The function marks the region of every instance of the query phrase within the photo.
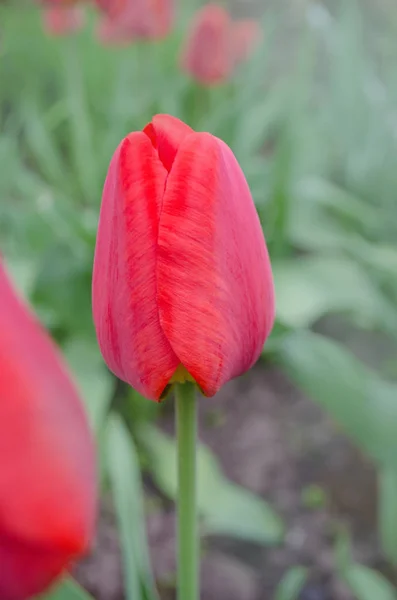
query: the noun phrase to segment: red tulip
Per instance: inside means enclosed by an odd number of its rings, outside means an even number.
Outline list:
[[[261,33],[259,26],[255,21],[249,19],[233,22],[228,12],[224,7],[214,4],[208,4],[196,13],[192,23],[182,55],[181,65],[183,69],[197,80],[205,85],[210,85],[221,83],[230,78],[236,66],[245,60],[248,59],[260,37]]]
[[[95,0],[95,3],[98,9],[107,15],[111,17],[115,17],[120,15],[124,11],[127,4],[131,0]]]
[[[57,36],[69,35],[81,29],[84,24],[85,16],[83,11],[80,7],[72,6],[67,8],[63,7],[54,7],[56,6],[44,9],[43,14],[43,23],[45,31],[50,35]]]
[[[207,396],[213,396],[224,383],[248,370],[258,358],[274,321],[274,295],[271,268],[261,227],[246,180],[230,148],[219,139],[208,133],[197,133],[174,117],[159,114],[142,131],[130,133],[121,143],[112,158],[104,188],[96,246],[93,280],[93,313],[99,345],[105,360],[114,373],[148,398],[159,400],[174,380],[193,379]]]
[[[138,39],[156,39],[161,38],[168,34],[172,24],[173,15],[172,4],[171,0],[118,0],[114,9],[105,6],[107,3],[103,0],[99,0],[103,7],[104,16],[99,22],[97,30],[97,35],[100,41],[104,43],[128,43]]]
[[[0,600],[23,600],[44,591],[69,565],[71,561],[86,551],[93,535],[96,489],[93,443],[78,396],[50,339],[15,295],[0,264],[0,522]]]
[[[230,77],[234,66],[231,35],[231,19],[226,9],[215,4],[208,4],[196,13],[188,35],[187,42],[182,55],[182,68],[199,81],[207,85],[219,83]]]

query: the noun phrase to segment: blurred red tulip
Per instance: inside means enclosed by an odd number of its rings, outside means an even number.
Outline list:
[[[87,551],[93,534],[95,515],[96,492],[94,446],[78,396],[51,341],[14,293],[3,269],[0,264],[0,522],[0,600],[23,600],[44,591],[70,564],[72,560]]]
[[[173,381],[194,380],[206,396],[212,396],[229,380],[247,371],[258,358],[274,321],[274,294],[271,268],[261,226],[246,180],[231,150],[224,142],[208,133],[197,133],[178,119],[165,115],[157,115],[142,131],[129,134],[121,143],[112,158],[104,188],[96,246],[93,279],[93,315],[100,348],[107,364],[114,373],[148,398],[159,400]]]
[[[232,74],[235,67],[248,58],[260,38],[261,32],[257,23],[252,20],[243,20],[233,23],[229,14],[225,8],[216,4],[208,4],[198,11],[194,17],[182,55],[182,68],[199,82],[205,85],[211,85],[221,83],[228,79]]]
[[[83,11],[79,6],[64,7],[50,7],[43,10],[43,23],[46,33],[53,36],[62,36],[71,34],[81,29],[84,25],[85,16]]]
[[[97,30],[97,35],[100,41],[106,44],[129,43],[138,39],[158,39],[163,37],[168,34],[172,26],[173,14],[173,0],[118,0],[117,10],[106,9],[104,0],[99,0],[103,7],[104,16],[99,22]]]
[[[233,45],[235,60],[235,64],[239,64],[247,60],[261,40],[262,36],[262,32],[258,23],[252,19],[238,20],[233,25]]]
[[[111,17],[119,16],[124,11],[127,4],[128,0],[95,0],[95,5],[96,3],[97,8],[105,14]]]
[[[222,82],[230,77],[234,64],[230,32],[231,28],[231,19],[226,9],[215,4],[208,4],[196,13],[189,32],[186,45],[182,55],[182,68],[203,84],[213,84]]]

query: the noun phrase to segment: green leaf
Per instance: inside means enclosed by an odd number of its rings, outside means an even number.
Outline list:
[[[283,536],[283,525],[281,520],[269,505],[257,496],[241,487],[228,481],[223,474],[215,458],[208,448],[198,444],[198,507],[203,520],[203,531],[208,534],[221,534],[228,535],[265,544],[279,543]],[[141,428],[139,435],[142,442],[149,454],[149,461],[150,469],[159,488],[170,498],[175,499],[177,492],[176,445],[174,440],[151,425],[146,425]]]
[[[376,217],[377,213],[376,207],[358,197],[346,190],[324,179],[316,177],[304,178],[299,182],[295,191],[297,196],[296,200],[299,204],[308,202],[316,204],[331,211],[338,216],[347,219],[354,224],[372,232],[373,228],[377,221]]]
[[[302,589],[307,579],[308,573],[307,568],[300,566],[296,566],[289,569],[280,582],[275,593],[275,600],[297,600]]]
[[[357,600],[396,600],[397,596],[396,591],[390,583],[381,575],[373,570],[358,564],[354,564],[345,571],[344,578],[346,584],[354,595]]]
[[[391,467],[387,467],[380,470],[378,477],[378,496],[379,500],[378,515],[378,522],[381,546],[385,556],[393,565],[397,565],[397,470]]]
[[[294,197],[291,203],[291,211],[289,221],[289,236],[292,243],[298,248],[307,251],[322,252],[326,251],[339,252],[344,249],[351,241],[351,234],[342,228],[340,222],[336,219],[331,219],[322,206],[310,201],[306,198],[300,202]]]
[[[272,196],[269,205],[269,213],[270,229],[268,237],[272,256],[278,259],[287,254],[289,249],[288,226],[290,215],[290,205],[291,199],[289,191],[292,164],[293,148],[293,138],[290,123],[284,123],[279,136],[274,156],[273,168],[270,174],[272,190]]]
[[[50,183],[60,189],[71,191],[71,183],[67,176],[61,153],[61,149],[57,139],[53,136],[46,126],[42,107],[38,106],[36,102],[26,102],[22,114],[25,130],[25,141],[26,147],[32,156],[36,167],[46,179]]]
[[[335,566],[339,576],[343,578],[346,571],[352,564],[352,552],[350,536],[348,530],[344,526],[338,525],[336,536],[334,552],[335,556]]]
[[[40,310],[40,314],[46,325],[79,332],[80,335],[88,335],[93,333],[92,322],[92,312],[89,292],[91,283],[92,267],[87,251],[75,238],[69,231],[67,240],[60,241],[51,240],[45,253],[41,258],[32,296],[32,300]],[[61,233],[57,231],[57,237]]]
[[[356,240],[355,243],[352,239],[351,249],[356,253],[357,258],[359,258],[369,266],[386,275],[390,278],[397,279],[397,247],[390,244],[379,244],[377,245],[368,243],[363,240]]]
[[[87,105],[86,96],[86,79],[82,70],[81,59],[74,40],[67,40],[63,51],[65,92],[69,110],[69,128],[71,157],[74,164],[76,178],[78,179],[85,199],[92,202],[100,192],[100,180],[96,169],[97,165],[95,160],[96,150],[91,123],[91,113]]]
[[[7,259],[6,262],[7,271],[11,277],[14,284],[24,298],[29,298],[33,288],[36,272],[34,261],[25,259]]]
[[[41,596],[42,600],[93,600],[92,596],[90,595],[71,578],[67,577],[51,592],[45,596]]]
[[[263,544],[276,544],[282,541],[284,531],[281,519],[269,505],[259,497],[240,486],[228,482],[223,477],[218,483],[216,490],[216,500],[211,495],[210,488],[207,489],[207,506],[202,507],[204,520],[203,527],[205,534],[222,534]]]
[[[236,124],[233,148],[237,158],[243,160],[247,157],[252,157],[252,154],[262,148],[266,138],[266,136],[274,125],[280,118],[285,110],[288,89],[286,87],[284,81],[270,90],[265,98],[253,103],[249,111],[245,111],[241,113],[241,117]],[[263,169],[263,158],[261,161]]]
[[[137,453],[130,434],[119,417],[112,416],[108,422],[106,439],[108,470],[115,504],[121,542],[124,571],[125,588],[128,600],[158,600],[151,568],[145,528],[145,519],[143,493]]]
[[[277,299],[277,317],[283,323],[291,327],[308,327],[327,313],[349,313],[366,320],[372,325],[383,322],[385,310],[393,322],[397,324],[395,312],[391,313],[383,298],[366,274],[356,263],[345,258],[329,257],[309,257],[273,263],[273,268]]]
[[[74,338],[63,345],[63,352],[77,383],[89,417],[92,428],[98,434],[102,425],[104,424],[105,417],[109,408],[115,386],[114,379],[105,366],[97,345],[96,341],[78,338]]]
[[[320,335],[305,331],[298,331],[283,337],[279,344],[277,358],[281,366],[295,383],[299,387],[313,400],[317,402],[328,411],[331,415],[363,450],[380,462],[394,466],[397,453],[397,386],[381,379],[339,344]]]

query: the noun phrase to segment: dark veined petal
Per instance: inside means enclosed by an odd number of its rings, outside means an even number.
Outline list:
[[[158,400],[180,361],[173,351],[160,325],[157,304],[157,289],[156,272],[158,224],[165,184],[168,173],[159,159],[149,137],[142,132],[129,134],[120,145],[113,156],[104,188],[96,246],[93,280],[93,313],[99,344],[106,363],[115,374],[147,397]]]
[[[274,321],[274,290],[270,263],[258,216],[245,178],[231,150],[222,141],[207,133],[195,133],[186,137],[179,147],[168,178],[160,217],[157,268],[157,295],[161,326],[176,355],[207,396],[213,396],[225,382],[249,369],[258,358]]]
[[[155,115],[152,120],[144,129],[144,133],[148,136],[157,152],[160,160],[168,172],[170,171],[177,152],[180,145],[186,137],[194,132],[190,127],[177,118],[167,115]]]

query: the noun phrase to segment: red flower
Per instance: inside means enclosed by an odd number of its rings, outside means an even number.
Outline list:
[[[107,44],[118,43],[124,44],[129,43],[137,39],[158,39],[167,35],[171,28],[173,17],[173,8],[171,0],[118,0],[114,6],[104,0],[97,0],[97,4],[101,4],[104,15],[100,21],[97,28],[97,35],[100,41]]]
[[[43,14],[43,23],[45,31],[50,35],[56,36],[69,35],[81,29],[84,25],[85,16],[83,10],[79,7],[75,6],[67,7],[62,6],[58,7],[55,6],[44,9]]]
[[[242,62],[248,58],[260,36],[260,29],[256,22],[251,20],[238,21],[233,23],[229,14],[224,7],[214,4],[208,4],[198,11],[194,18],[183,50],[181,63],[184,70],[200,82],[206,85],[221,83],[230,78],[236,65]]]
[[[70,562],[87,550],[93,533],[96,489],[93,442],[76,392],[51,341],[15,295],[0,264],[0,522],[0,600],[23,600],[41,592],[69,566]]]
[[[111,17],[116,17],[120,16],[125,9],[127,4],[131,0],[95,0],[95,3],[98,9],[108,16]]]
[[[274,295],[271,268],[261,227],[246,180],[230,148],[219,139],[208,133],[197,133],[177,119],[166,115],[158,115],[140,132],[132,132],[121,142],[112,159],[104,188],[95,255],[93,282],[93,313],[99,345],[105,360],[112,371],[148,398],[159,400],[169,384],[176,380],[194,379],[207,397],[214,395],[224,383],[248,370],[257,360],[274,321]]]
[[[209,4],[197,12],[191,26],[182,56],[182,68],[203,84],[213,84],[221,82],[230,77],[234,64],[230,32],[231,28],[231,20],[227,11],[221,5]]]

